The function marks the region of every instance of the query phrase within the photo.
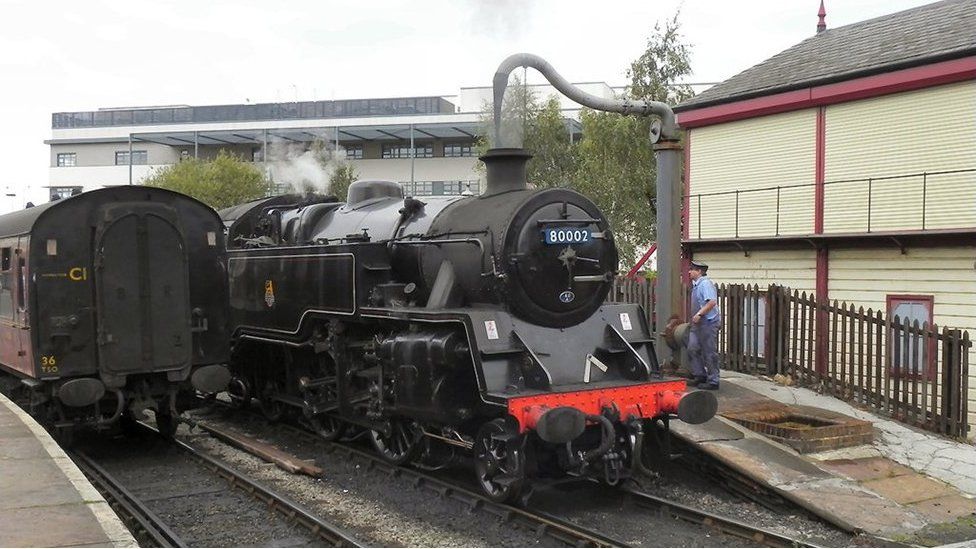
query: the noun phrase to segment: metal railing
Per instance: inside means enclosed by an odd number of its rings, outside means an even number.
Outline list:
[[[740,237],[748,220],[754,220],[754,225],[771,225],[771,233],[760,236],[781,236],[785,234],[813,234],[816,183],[799,184],[770,186],[756,189],[723,191],[684,195],[685,204],[689,206],[688,234],[697,239],[702,239],[705,232],[702,227],[703,219],[722,218],[731,208],[734,218],[733,235],[723,234],[718,236]],[[976,174],[976,168],[966,169],[925,172],[889,176],[836,180],[823,183],[825,232],[838,232],[830,224],[837,225],[837,220],[831,218],[831,214],[841,212],[848,220],[854,214],[863,214],[864,226],[852,228],[849,232],[871,232],[877,228],[879,212],[875,210],[880,199],[902,201],[913,191],[920,194],[913,212],[916,222],[908,221],[903,209],[890,215],[898,217],[898,230],[928,230],[932,228],[930,216],[931,186],[933,180],[964,174]],[[796,207],[801,207],[810,212],[809,220],[785,219],[783,213],[784,203],[790,200],[792,194]],[[747,221],[743,219],[742,202],[748,198],[763,203],[775,204],[774,211],[751,211]],[[878,183],[917,180],[915,189],[906,189],[906,185],[898,185],[878,191]],[[863,192],[864,209],[851,208],[852,193]],[[791,225],[808,224],[810,228],[806,231],[782,231],[786,222]],[[703,208],[710,208],[720,211],[703,215]],[[976,225],[976,209],[973,209],[972,225]],[[716,232],[725,232],[724,228],[710,228]],[[773,220],[769,220],[769,212],[774,214]],[[976,188],[976,176],[971,183]],[[837,195],[827,198],[828,192]],[[844,200],[835,204],[830,204],[835,200]]]

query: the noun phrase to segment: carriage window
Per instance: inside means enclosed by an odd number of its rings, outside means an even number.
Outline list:
[[[21,312],[26,311],[27,297],[27,272],[25,262],[25,260],[22,256],[18,258],[18,307]]]
[[[11,247],[0,248],[0,258],[2,258],[2,265],[0,265],[0,296],[0,318],[12,320],[14,315],[13,298],[13,293],[12,289],[13,281],[13,274],[10,270],[11,266]]]

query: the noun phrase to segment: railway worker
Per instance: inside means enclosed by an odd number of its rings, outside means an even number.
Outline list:
[[[707,276],[708,266],[704,263],[692,261],[689,268],[689,275],[693,285],[691,296],[692,308],[691,327],[688,348],[691,365],[691,370],[700,389],[715,390],[719,388],[719,369],[717,347],[717,335],[721,321],[721,316],[717,301],[717,291],[715,285]]]

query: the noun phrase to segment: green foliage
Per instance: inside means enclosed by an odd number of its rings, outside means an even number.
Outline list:
[[[329,180],[328,193],[337,197],[340,201],[344,201],[348,193],[349,186],[358,179],[358,175],[351,164],[344,160],[343,162],[335,166]]]
[[[211,160],[187,159],[178,163],[153,171],[142,183],[148,186],[163,188],[183,193],[199,200],[216,209],[221,209],[265,196],[269,188],[261,171],[249,163],[245,162],[225,151],[220,151],[217,157]]]
[[[578,167],[573,177],[575,189],[588,197],[598,205],[609,220],[621,258],[621,269],[626,269],[644,250],[653,238],[655,216],[652,208],[654,196],[655,166],[649,135],[649,119],[593,111],[585,108],[581,114],[583,137],[578,146]]]
[[[541,108],[534,113],[526,132],[524,147],[534,155],[527,165],[527,180],[538,188],[567,187],[572,185],[572,178],[576,168],[576,146],[571,141],[568,128],[561,112],[559,101],[552,96]]]
[[[681,42],[679,16],[681,12],[677,12],[672,19],[666,22],[663,31],[657,22],[643,54],[633,62],[627,72],[627,78],[631,81],[627,92],[630,97],[664,102],[673,106],[693,96],[695,92],[687,85],[674,84],[683,77],[691,74],[690,57],[690,46]]]

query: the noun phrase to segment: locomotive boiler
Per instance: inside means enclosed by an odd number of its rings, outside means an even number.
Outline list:
[[[187,196],[162,189],[130,186],[99,189],[0,217],[0,372],[0,385],[65,443],[80,427],[109,428],[152,408],[160,431],[171,434],[177,426],[178,397],[195,391],[216,392],[224,387],[230,377],[225,365],[229,353],[226,306],[225,247],[221,220],[211,208]]]
[[[601,211],[587,198],[569,189],[529,190],[524,175],[529,154],[520,149],[493,149],[481,158],[487,169],[487,187],[483,196],[405,197],[396,183],[362,180],[351,185],[345,204],[328,197],[275,197],[222,211],[228,230],[228,272],[233,339],[231,396],[244,404],[256,398],[270,418],[294,409],[323,437],[337,439],[350,425],[366,429],[378,452],[391,462],[406,462],[439,447],[470,455],[481,490],[495,500],[515,499],[531,479],[587,474],[615,484],[639,466],[645,431],[674,417],[692,424],[708,420],[717,410],[714,394],[686,391],[685,381],[662,376],[645,316],[638,305],[605,303],[619,263],[613,233]]]

